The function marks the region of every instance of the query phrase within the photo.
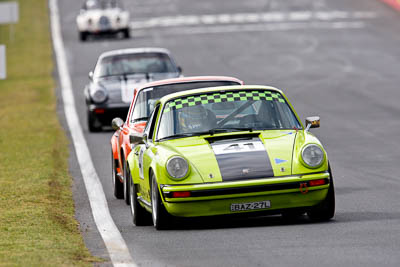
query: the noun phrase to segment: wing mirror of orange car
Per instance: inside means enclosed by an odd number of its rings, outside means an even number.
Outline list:
[[[319,128],[320,126],[320,117],[318,116],[310,116],[312,117],[307,117],[305,121],[306,125],[306,131],[307,131],[311,128]]]
[[[116,131],[121,129],[124,123],[124,121],[120,118],[116,117],[118,118],[114,118],[112,121],[112,124],[111,125],[114,130],[116,130]]]
[[[143,135],[134,133],[130,135],[129,136],[130,142],[132,145],[145,144],[147,140],[147,136],[148,135],[144,134]]]

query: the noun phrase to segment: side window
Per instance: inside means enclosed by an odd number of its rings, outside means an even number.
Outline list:
[[[153,139],[154,130],[157,116],[160,106],[161,105],[157,105],[154,109],[149,119],[145,128],[144,133],[147,134],[149,142],[150,141],[154,140]]]

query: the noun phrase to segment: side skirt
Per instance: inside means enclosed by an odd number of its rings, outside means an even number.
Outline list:
[[[152,207],[150,202],[149,202],[142,198],[144,197],[141,196],[137,197],[137,198],[144,208],[150,212],[152,211]]]

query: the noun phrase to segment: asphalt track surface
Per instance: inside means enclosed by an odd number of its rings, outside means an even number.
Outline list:
[[[94,164],[102,183],[113,219],[130,249],[131,256],[139,266],[400,266],[400,179],[398,173],[400,153],[399,135],[400,129],[399,85],[400,47],[400,14],[378,0],[254,0],[250,1],[232,0],[168,0],[124,1],[132,16],[132,38],[128,40],[117,40],[110,38],[100,38],[83,43],[79,41],[75,20],[82,0],[59,0],[62,31],[77,109]],[[305,217],[292,222],[284,221],[280,216],[242,219],[192,221],[168,231],[156,231],[152,226],[136,227],[132,225],[128,206],[113,197],[111,185],[110,139],[112,134],[111,130],[93,134],[88,132],[83,89],[88,80],[87,74],[92,69],[99,54],[114,48],[154,46],[169,48],[187,75],[228,75],[240,78],[247,84],[271,85],[283,89],[303,120],[307,115],[320,115],[322,128],[313,130],[327,149],[335,180],[337,209],[335,219],[326,223],[312,223]],[[80,171],[71,145],[70,169],[74,180],[74,195],[78,219],[87,245],[94,255],[109,258],[106,249],[93,221]],[[191,23],[167,19],[177,16],[193,19]],[[66,123],[60,107],[61,120]],[[271,20],[271,13],[279,15]]]

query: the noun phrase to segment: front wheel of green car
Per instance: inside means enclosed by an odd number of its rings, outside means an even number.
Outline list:
[[[139,226],[143,226],[147,225],[151,222],[150,217],[150,213],[145,210],[140,204],[137,198],[137,194],[136,185],[131,180],[130,185],[130,204],[131,202],[130,208],[132,217],[132,221],[134,225]]]
[[[294,221],[300,218],[305,212],[303,211],[286,211],[282,213],[282,216],[285,221]]]
[[[158,189],[158,185],[155,177],[153,173],[151,173],[151,195],[152,215],[153,223],[154,227],[158,230],[161,230],[169,228],[169,221],[171,216],[168,214],[163,205],[160,194]]]
[[[328,193],[324,201],[319,205],[310,210],[307,214],[311,220],[316,221],[327,221],[333,218],[335,213],[335,198],[334,185],[332,173],[330,168],[329,166],[330,181],[329,190],[328,188]]]

